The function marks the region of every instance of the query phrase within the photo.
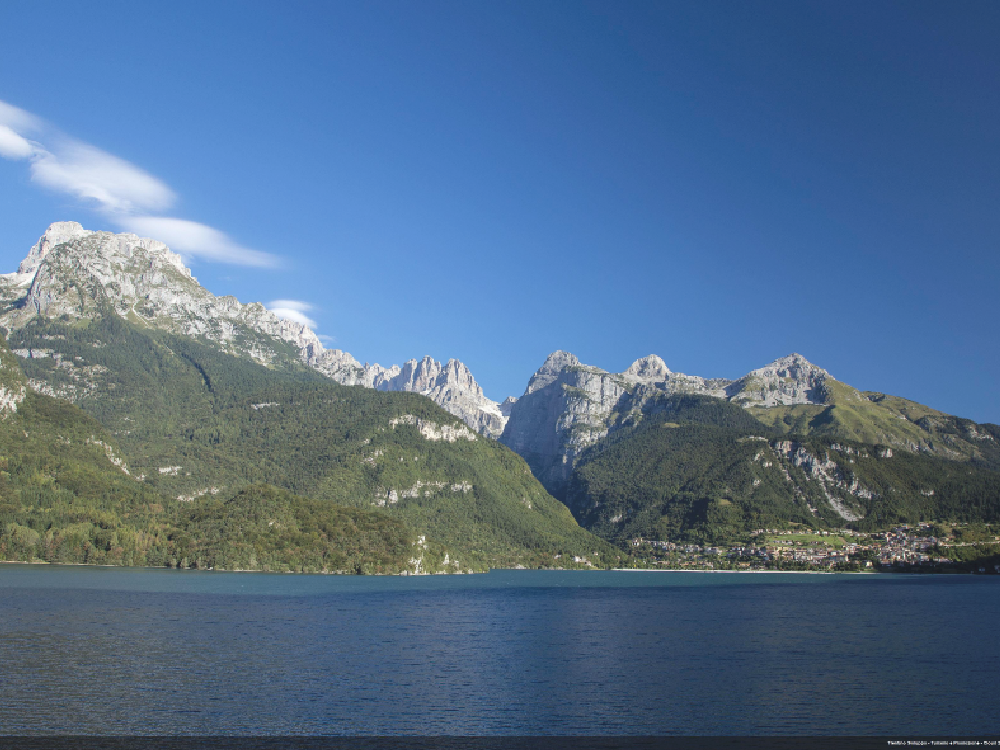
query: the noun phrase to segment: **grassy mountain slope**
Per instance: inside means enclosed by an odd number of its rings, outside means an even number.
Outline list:
[[[733,404],[709,398],[688,396],[659,398],[635,431],[614,433],[585,454],[575,470],[566,500],[581,525],[620,545],[635,537],[720,543],[745,539],[748,531],[759,528],[788,528],[795,523],[817,528],[853,527],[870,531],[909,521],[995,521],[1000,519],[1000,474],[974,462],[960,462],[817,434],[789,439],[755,419],[752,413]]]
[[[143,485],[171,498],[197,498],[203,504],[252,484],[265,482],[328,504],[383,511],[427,539],[430,557],[439,548],[448,553],[451,568],[472,569],[512,565],[553,565],[555,555],[614,554],[613,549],[578,526],[567,509],[543,490],[520,457],[494,441],[476,435],[424,396],[341,386],[306,368],[268,369],[189,338],[140,328],[112,314],[75,322],[36,319],[11,335],[11,347],[36,355],[20,360],[35,388],[71,399],[110,430],[133,474],[143,477]]]
[[[946,414],[906,399],[873,392],[861,392],[839,381],[827,380],[823,387],[824,404],[767,407],[751,407],[751,414],[774,430],[783,434],[835,436],[875,444],[883,444],[911,451],[918,451],[956,460],[968,460],[1000,470],[1000,426],[988,424],[980,425],[972,421]]]

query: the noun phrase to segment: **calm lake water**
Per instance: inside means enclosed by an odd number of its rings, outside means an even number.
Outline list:
[[[1000,720],[1000,636],[1000,577],[507,571],[475,576],[425,577],[346,577],[41,566],[0,565],[0,734],[574,734],[996,734]]]

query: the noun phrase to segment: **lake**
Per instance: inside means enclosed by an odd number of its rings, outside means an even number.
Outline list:
[[[409,734],[440,735],[635,734],[754,735],[995,735],[1000,714],[1000,636],[1000,576],[809,575],[671,572],[501,571],[475,576],[349,577],[0,564],[0,734]]]

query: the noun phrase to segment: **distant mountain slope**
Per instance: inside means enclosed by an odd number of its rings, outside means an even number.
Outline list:
[[[22,388],[26,380],[6,345],[0,339],[0,391],[24,394],[15,404],[10,398],[0,407],[0,560],[101,564],[393,573],[415,569],[412,559],[419,556],[425,570],[442,569],[442,547],[419,542],[418,535],[398,520],[376,511],[348,508],[305,498],[271,487],[256,485],[187,502],[166,498],[135,476],[116,443],[100,423],[70,403]]]
[[[217,297],[200,285],[180,258],[161,242],[128,234],[88,231],[76,222],[54,222],[13,273],[0,275],[0,324],[10,330],[20,329],[38,316],[71,320],[88,320],[103,305],[109,305],[117,315],[139,326],[197,338],[225,352],[280,369],[302,362],[340,383],[392,391],[399,390],[423,393],[482,433],[499,436],[506,421],[496,402],[487,399],[466,366],[454,358],[444,365],[427,357],[388,367],[358,363],[349,353],[325,349],[317,336],[305,325],[279,318],[260,303],[241,304],[233,296]]]
[[[776,430],[785,434],[818,435],[841,437],[872,443],[882,443],[905,451],[923,453],[956,460],[965,460],[1000,469],[1000,425],[978,424],[973,421],[946,414],[909,400],[879,393],[861,392],[843,383],[829,381],[822,386],[820,402],[816,404],[750,408],[750,413]]]
[[[646,418],[633,428],[612,433],[583,453],[567,487],[566,502],[582,525],[608,540],[623,545],[635,538],[717,543],[745,540],[750,531],[760,528],[788,528],[796,523],[813,528],[854,528],[871,531],[919,521],[1000,521],[1000,473],[978,464],[952,461],[931,455],[820,435],[791,438],[779,435],[737,405],[709,397],[662,396],[647,403]]]
[[[521,458],[496,442],[482,437],[422,395],[344,387],[294,360],[281,369],[268,368],[189,337],[133,324],[103,307],[84,320],[55,321],[37,316],[9,336],[34,390],[71,399],[110,430],[133,474],[168,497],[187,501],[225,496],[251,484],[266,482],[310,498],[390,514],[448,555],[452,569],[558,564],[554,555],[606,556],[614,550],[578,526],[567,509],[544,491]]]
[[[797,354],[788,355],[735,380],[709,379],[670,372],[661,358],[651,355],[636,361],[623,373],[613,373],[580,363],[574,355],[559,350],[549,356],[530,381],[523,396],[505,407],[511,414],[500,440],[524,457],[545,487],[557,497],[563,498],[574,468],[592,445],[619,430],[629,431],[642,421],[655,403],[664,396],[691,395],[743,407],[752,417],[780,434],[821,435],[888,445],[898,449],[1000,467],[1000,427],[959,419],[897,397],[859,392]]]

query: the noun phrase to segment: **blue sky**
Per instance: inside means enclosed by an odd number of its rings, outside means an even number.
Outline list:
[[[171,242],[209,290],[248,301],[296,301],[320,333],[361,360],[387,364],[425,355],[466,361],[490,398],[518,395],[550,350],[566,349],[591,364],[618,371],[640,356],[657,352],[674,371],[733,378],[794,350],[856,387],[898,394],[979,421],[1000,422],[1000,346],[996,332],[1000,222],[1000,4],[989,2],[597,2],[51,3],[8,0],[0,9],[0,101],[18,109],[0,109],[0,181],[0,270],[12,271],[50,221],[75,219],[91,229],[132,229]]]

